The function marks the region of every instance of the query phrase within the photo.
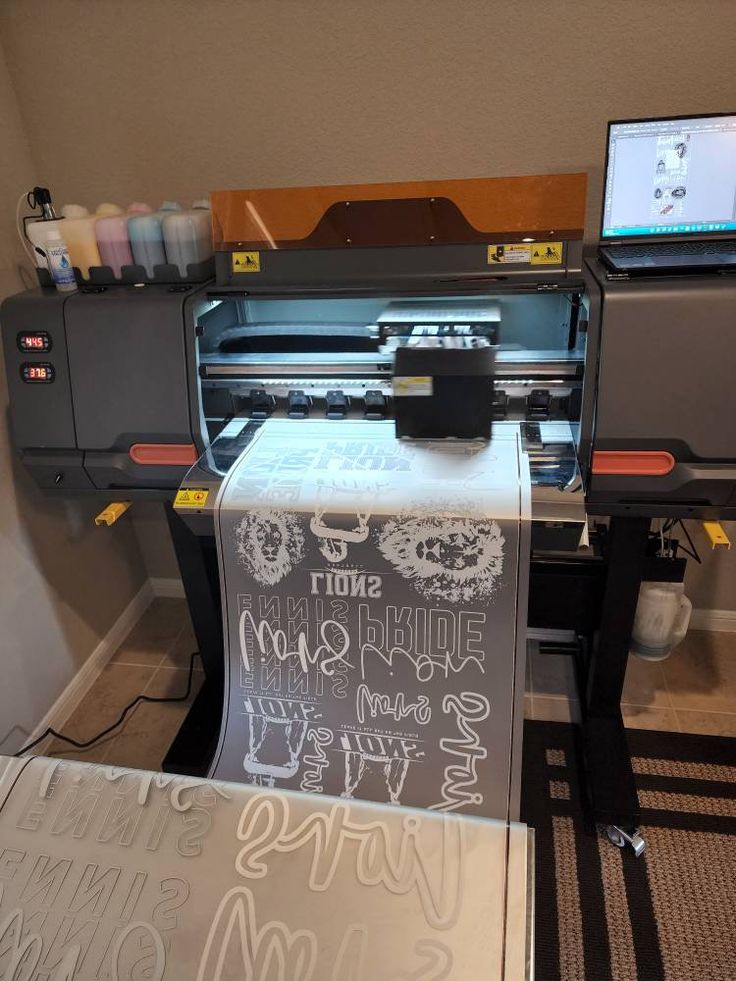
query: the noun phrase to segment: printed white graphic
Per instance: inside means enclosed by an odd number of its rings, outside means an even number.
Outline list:
[[[415,952],[418,957],[422,957],[425,961],[417,970],[395,976],[391,981],[449,981],[453,964],[453,956],[451,950],[445,945],[438,941],[432,940],[418,940],[415,945]]]
[[[237,978],[249,981],[328,981],[327,966],[321,962],[319,978],[314,974],[320,955],[317,937],[313,931],[305,929],[291,930],[283,921],[271,920],[258,927],[253,893],[245,886],[237,886],[228,891],[220,902],[211,925],[199,966],[197,981],[221,981],[226,975],[226,962],[231,970],[234,962],[241,968]],[[350,924],[345,930],[329,973],[329,981],[370,981],[372,975],[367,964],[368,928],[365,924]],[[424,962],[417,969],[392,975],[392,981],[447,981],[452,967],[452,953],[446,945],[434,940],[418,940],[414,947],[414,954]],[[329,943],[329,949],[334,951],[334,941]]]
[[[367,949],[368,930],[366,924],[351,924],[346,931],[339,949],[331,976],[331,981],[362,981],[365,977],[365,966]]]
[[[302,671],[306,673],[310,666],[317,666],[325,676],[332,677],[338,664],[352,669],[347,656],[350,644],[349,634],[343,625],[332,619],[323,621],[319,629],[320,642],[314,650],[310,651],[307,633],[301,630],[296,638],[294,651],[290,649],[290,642],[286,632],[280,628],[274,629],[264,618],[257,624],[250,610],[243,610],[240,616],[239,633],[242,663],[245,671],[249,673],[252,669],[252,664],[248,641],[248,635],[251,631],[256,640],[258,653],[263,656],[271,655],[281,662],[295,659]]]
[[[417,813],[406,813],[402,819],[398,841],[385,821],[362,821],[353,819],[349,804],[336,803],[329,810],[313,812],[291,827],[291,806],[288,796],[256,794],[245,805],[238,821],[237,838],[244,843],[236,859],[236,871],[247,879],[263,879],[269,872],[267,857],[272,853],[293,853],[308,845],[313,851],[308,885],[314,892],[326,892],[332,884],[347,842],[358,842],[359,848],[346,850],[346,862],[349,855],[356,862],[356,877],[363,886],[381,886],[394,895],[417,894],[427,922],[432,929],[447,930],[456,924],[460,911],[465,870],[465,843],[462,822],[450,816],[443,821],[440,844],[431,835],[422,842],[422,817]]]
[[[486,614],[469,611],[455,611],[438,608],[426,609],[422,608],[387,606],[381,617],[371,616],[371,607],[367,604],[358,604],[358,640],[360,647],[360,668],[362,681],[366,680],[369,668],[373,678],[376,662],[385,665],[392,677],[394,669],[401,670],[401,660],[409,661],[418,681],[430,682],[436,673],[448,679],[470,665],[484,673],[483,629],[486,623]]]
[[[335,797],[499,817],[508,816],[509,714],[492,700],[496,691],[514,692],[518,585],[527,581],[516,573],[520,555],[526,557],[526,468],[520,466],[519,440],[498,438],[495,442],[398,441],[390,425],[308,422],[302,427],[272,418],[234,466],[219,498],[218,549],[226,607],[227,705],[213,775],[265,790],[276,787]],[[234,531],[244,520],[258,526],[259,577],[252,575],[252,545],[237,553]],[[386,972],[391,977],[424,963],[414,956]],[[472,700],[477,692],[486,697],[479,710]],[[298,543],[291,554],[284,542]]]
[[[370,768],[369,763],[376,762],[381,765],[388,793],[388,803],[400,805],[400,797],[409,768],[409,760],[399,758],[389,759],[384,756],[350,751],[345,754],[345,773],[344,790],[340,796],[349,799],[354,798],[356,790]]]
[[[111,956],[111,981],[124,981],[139,976],[150,981],[162,981],[166,964],[166,953],[162,938],[155,928],[143,922],[133,922],[126,926],[117,937]]]
[[[317,957],[317,940],[313,931],[304,929],[292,931],[284,922],[274,920],[268,921],[258,928],[253,894],[246,887],[238,886],[229,890],[223,897],[215,914],[200,961],[197,981],[221,981],[226,961],[232,962],[228,955],[230,951],[240,962],[243,972],[237,976],[244,981],[261,981],[267,977],[270,981],[308,981],[312,979]],[[228,970],[227,977],[233,977]]]
[[[137,787],[137,804],[142,807],[149,803],[152,789],[159,790],[168,790],[167,801],[174,812],[185,813],[201,805],[200,797],[214,795],[224,800],[230,800],[232,796],[216,782],[197,778],[185,778],[181,776],[154,772],[137,771],[111,766],[96,766],[94,772],[95,777],[100,776],[110,783],[120,783]],[[49,763],[41,778],[39,789],[39,798],[50,796],[54,782],[60,778],[66,766],[66,761],[54,761]]]
[[[487,758],[487,749],[481,745],[479,734],[472,728],[471,723],[480,723],[490,716],[490,706],[486,697],[478,693],[464,692],[459,696],[450,693],[444,696],[442,705],[444,714],[454,713],[460,738],[441,738],[440,743],[441,750],[453,756],[460,762],[448,764],[445,768],[441,791],[442,802],[430,805],[431,810],[451,811],[469,805],[482,805],[484,797],[482,792],[472,790],[478,783],[477,762]]]
[[[301,562],[304,552],[304,536],[296,516],[288,512],[272,508],[249,510],[238,523],[235,530],[236,548],[240,560],[250,575],[262,585],[273,586],[290,573],[293,567]]]
[[[367,772],[371,771],[373,762],[379,764],[388,793],[388,803],[399,804],[400,798],[409,768],[410,762],[424,759],[425,754],[417,741],[399,736],[352,731],[343,731],[340,736],[340,742],[345,755],[345,766],[344,789],[340,796],[351,799]]]
[[[492,519],[474,519],[433,512],[417,516],[401,515],[385,522],[378,535],[378,546],[384,557],[403,576],[411,581],[418,592],[428,598],[440,598],[451,603],[464,603],[490,597],[503,570],[503,549],[505,541],[498,523]]]
[[[310,580],[310,591],[313,596],[323,595],[327,596],[346,597],[380,598],[382,594],[382,580],[381,575],[360,573],[345,568],[342,572],[322,571],[313,570],[309,572]]]
[[[248,746],[243,762],[243,768],[250,775],[268,778],[272,781],[276,779],[288,779],[298,772],[301,754],[307,730],[307,723],[299,720],[290,720],[254,714],[248,714]],[[282,762],[264,762],[262,757],[267,736],[277,734],[282,738]],[[272,744],[269,752],[275,752]],[[263,781],[259,779],[258,784],[263,785]],[[271,781],[266,785],[273,786]]]
[[[80,944],[73,944],[67,948],[52,974],[43,969],[44,941],[40,933],[32,931],[26,927],[24,910],[16,907],[0,923],[0,981],[26,981],[32,977],[48,977],[48,981],[74,981],[83,956]],[[122,929],[115,940],[105,974],[113,981],[126,981],[134,977],[144,977],[150,981],[162,981],[166,964],[166,954],[162,937],[154,927],[144,922],[132,922]],[[3,897],[3,888],[0,882],[0,905]],[[36,973],[40,968],[42,975]]]
[[[319,793],[323,793],[322,772],[329,764],[329,759],[324,750],[332,744],[333,734],[329,729],[322,727],[311,727],[307,734],[307,742],[312,744],[314,752],[307,752],[303,757],[304,768],[300,790]]]
[[[357,689],[356,702],[356,712],[359,723],[363,724],[368,716],[373,719],[379,716],[388,716],[397,721],[410,718],[419,725],[426,725],[431,721],[432,711],[428,695],[418,695],[416,702],[407,702],[404,692],[398,692],[392,696],[387,694],[371,691],[366,684],[362,683]]]
[[[347,558],[348,550],[348,544],[365,542],[369,535],[368,524],[371,512],[357,512],[356,517],[356,523],[353,528],[330,527],[323,519],[327,509],[319,508],[310,520],[310,529],[319,541],[319,549],[321,553],[329,562],[338,563],[342,562]]]

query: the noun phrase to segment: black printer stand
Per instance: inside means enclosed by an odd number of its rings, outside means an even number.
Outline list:
[[[593,560],[532,558],[529,603],[530,627],[564,629],[578,640],[573,644],[557,645],[557,654],[576,654],[577,678],[582,719],[580,728],[590,817],[595,824],[604,827],[615,844],[644,848],[638,837],[639,806],[621,711],[621,701],[639,589],[646,570],[650,518],[639,517],[612,517],[606,537]],[[217,744],[223,707],[224,659],[218,569],[214,538],[195,536],[169,505],[166,511],[205,672],[205,682],[163,762],[164,771],[200,776],[207,774]]]
[[[578,680],[582,720],[583,758],[592,813],[595,823],[606,827],[611,838],[621,845],[631,838],[635,852],[644,847],[637,835],[640,812],[637,794],[621,711],[621,701],[639,592],[645,569],[650,519],[643,517],[613,517],[610,521],[606,552],[606,572],[598,630],[578,659]],[[618,835],[624,831],[623,841]]]

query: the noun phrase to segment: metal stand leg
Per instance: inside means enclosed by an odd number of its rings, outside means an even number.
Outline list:
[[[629,843],[639,855],[644,849],[644,843],[638,834],[639,806],[620,707],[633,624],[645,562],[650,522],[648,518],[615,518],[611,519],[609,531],[608,568],[602,606],[599,634],[591,649],[582,694],[584,762],[590,798],[595,822],[608,828],[609,838],[622,847]]]
[[[219,596],[219,578],[214,540],[203,539],[195,535],[175,512],[171,504],[166,502],[165,510],[190,612],[204,671],[208,678],[223,675],[223,648],[222,617]]]
[[[205,681],[191,707],[162,764],[163,771],[195,776],[207,775],[217,745],[224,703],[224,654],[217,560],[214,539],[203,539],[193,534],[168,503],[165,508],[205,675]]]

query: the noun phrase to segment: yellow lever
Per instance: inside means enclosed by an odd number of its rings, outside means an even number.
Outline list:
[[[115,502],[110,504],[95,517],[95,525],[100,526],[105,525],[109,527],[115,523],[131,506],[131,502]]]
[[[731,548],[731,543],[722,526],[718,521],[702,521],[703,528],[710,541],[712,550],[720,547]]]

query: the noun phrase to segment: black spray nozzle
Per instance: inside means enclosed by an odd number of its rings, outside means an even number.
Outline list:
[[[48,188],[36,186],[32,190],[28,192],[27,199],[29,206],[33,209],[40,208],[42,212],[42,216],[44,220],[56,219],[57,217],[52,204],[51,194]]]

